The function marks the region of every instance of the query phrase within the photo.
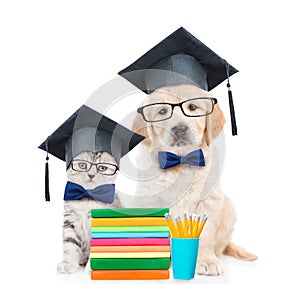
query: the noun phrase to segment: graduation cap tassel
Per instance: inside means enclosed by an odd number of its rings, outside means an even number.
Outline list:
[[[231,86],[229,80],[229,65],[226,61],[227,77],[227,82],[228,94],[229,104],[231,120],[232,135],[234,136],[237,135],[237,127],[236,122],[235,111],[233,101],[232,92],[230,88]]]
[[[49,182],[49,167],[48,163],[49,159],[48,152],[48,140],[46,140],[46,155],[45,172],[45,199],[46,201],[50,201]]]

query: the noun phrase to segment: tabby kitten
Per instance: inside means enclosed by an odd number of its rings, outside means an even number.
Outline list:
[[[90,232],[91,222],[90,211],[94,208],[111,208],[122,207],[118,198],[115,194],[114,202],[111,204],[104,203],[100,201],[92,199],[84,198],[80,200],[69,200],[64,202],[64,213],[63,236],[63,261],[58,264],[57,271],[60,273],[74,273],[80,265],[86,265],[89,259],[90,245]],[[67,170],[67,176],[69,181],[80,185],[86,189],[93,189],[98,186],[105,184],[114,184],[116,177],[116,173],[113,175],[104,175],[100,172],[106,170],[104,166],[100,166],[97,171],[96,166],[92,166],[88,172],[80,172],[72,169],[72,162]],[[109,163],[117,166],[117,163],[115,159],[110,153],[102,152],[94,153],[87,151],[88,152],[83,152],[76,156],[72,161],[79,160],[95,163]],[[84,169],[86,167],[85,163],[78,164],[78,166]]]

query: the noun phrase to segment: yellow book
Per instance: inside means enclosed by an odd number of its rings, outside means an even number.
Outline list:
[[[98,253],[90,253],[90,258],[166,258],[170,257],[170,252],[118,252],[106,252],[100,253],[96,252]]]
[[[167,226],[167,223],[164,217],[126,217],[122,218],[92,218],[92,227],[109,226],[160,226]]]

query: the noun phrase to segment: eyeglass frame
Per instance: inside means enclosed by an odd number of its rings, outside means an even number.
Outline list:
[[[143,118],[146,122],[158,122],[170,119],[173,115],[174,109],[176,106],[180,107],[181,110],[184,115],[188,117],[200,117],[209,115],[213,112],[215,104],[219,103],[217,102],[219,101],[215,98],[201,97],[196,97],[198,98],[194,98],[186,100],[176,104],[162,102],[158,103],[154,103],[139,107],[137,110],[137,113],[141,114]],[[189,101],[195,100],[196,99],[208,99],[212,101],[212,109],[210,113],[199,115],[189,115],[185,114],[185,113],[182,106],[185,103]],[[162,104],[169,105],[172,107],[171,116],[167,118],[162,119],[153,121],[145,119],[144,111],[143,111],[146,107],[154,105],[159,105],[157,104]]]
[[[116,174],[116,173],[119,169],[119,167],[117,165],[109,163],[92,163],[88,161],[84,160],[77,159],[79,160],[74,160],[71,162],[71,166],[74,171],[79,172],[89,172],[93,166],[96,166],[97,173],[99,173],[103,175],[112,176]],[[85,162],[89,164],[90,164],[90,168],[88,170],[84,171],[79,171],[75,169],[74,169],[73,165],[73,161],[80,161]],[[98,165],[110,165],[115,167],[115,170],[113,174],[106,174],[99,172],[98,171]]]

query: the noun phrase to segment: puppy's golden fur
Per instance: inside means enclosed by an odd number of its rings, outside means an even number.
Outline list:
[[[148,207],[170,207],[172,215],[182,215],[184,211],[199,213],[206,211],[209,217],[201,238],[197,267],[197,273],[208,275],[218,275],[223,272],[221,260],[217,256],[227,254],[243,260],[255,260],[256,256],[239,247],[231,242],[231,237],[236,218],[233,204],[222,192],[219,183],[219,172],[215,170],[218,166],[218,155],[211,142],[219,135],[223,128],[225,121],[224,116],[217,103],[212,114],[201,117],[185,117],[179,107],[175,107],[173,115],[170,119],[159,122],[145,122],[140,114],[136,115],[132,130],[146,137],[141,146],[138,160],[140,169],[140,179],[136,193],[136,198],[129,206]],[[155,91],[145,99],[142,105],[161,102],[177,103],[191,98],[202,97],[211,97],[209,93],[193,85],[178,85],[180,86],[163,87]],[[206,166],[200,167],[185,165],[179,165],[172,168],[161,170],[157,159],[158,151],[168,151],[181,156],[199,148],[203,150]],[[187,126],[188,130],[183,140],[176,140],[172,132],[172,128],[181,125]]]

